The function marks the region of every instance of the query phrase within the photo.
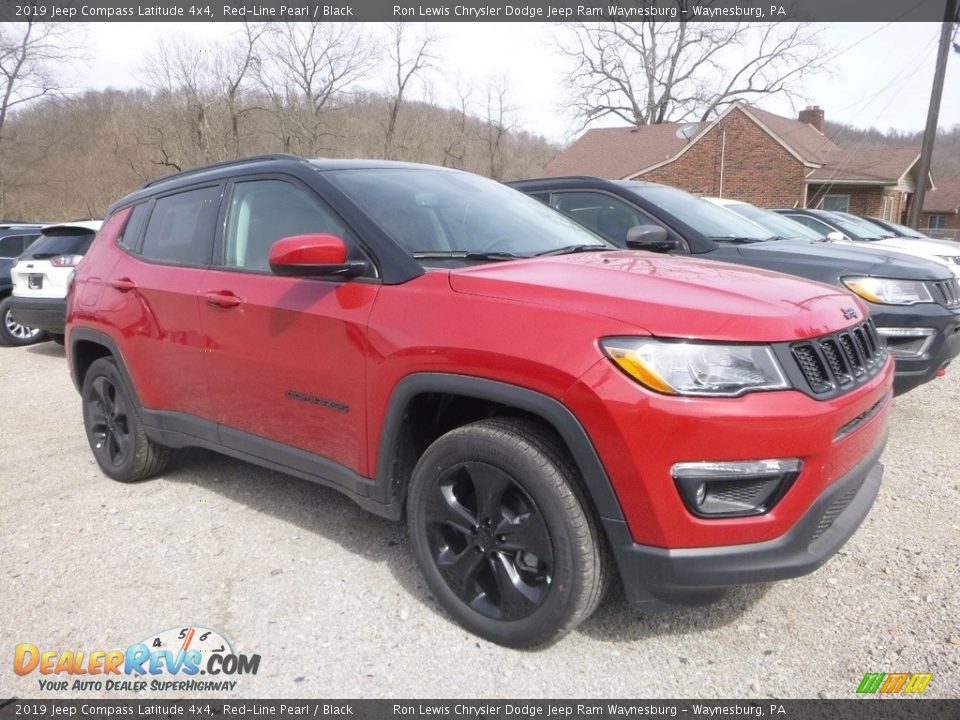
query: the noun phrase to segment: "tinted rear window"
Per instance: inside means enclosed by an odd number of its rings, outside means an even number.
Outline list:
[[[221,187],[213,186],[184,192],[160,198],[156,202],[146,228],[140,252],[145,258],[161,262],[189,265],[204,265],[210,262],[213,238],[219,207]]]
[[[40,259],[64,255],[82,255],[86,253],[95,235],[95,231],[76,228],[69,228],[44,233],[28,248],[23,257],[30,259]]]
[[[0,238],[0,257],[11,258],[18,257],[34,239],[38,238],[38,233],[26,235],[12,235]]]

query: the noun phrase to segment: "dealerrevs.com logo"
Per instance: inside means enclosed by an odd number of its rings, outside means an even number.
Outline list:
[[[17,644],[14,655],[14,672],[21,677],[38,673],[39,689],[46,692],[79,691],[172,691],[185,692],[234,690],[239,681],[230,678],[240,675],[255,675],[259,670],[260,654],[235,654],[230,642],[218,632],[198,626],[185,626],[162,631],[131,645],[124,650],[72,650],[45,649],[30,643]]]

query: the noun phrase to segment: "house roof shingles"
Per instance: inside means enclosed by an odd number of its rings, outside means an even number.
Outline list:
[[[766,126],[784,142],[792,147],[806,161],[818,164],[823,163],[826,154],[841,150],[831,140],[808,123],[785,117],[751,106],[747,106],[748,111]]]
[[[676,134],[685,123],[670,123],[637,127],[598,128],[589,130],[546,166],[544,174],[548,176],[558,176],[588,174],[606,179],[621,179],[675,156],[688,142]],[[708,124],[699,122],[697,129],[697,134]]]
[[[935,190],[927,190],[924,196],[923,212],[946,213],[953,213],[960,212],[960,180],[938,182]]]
[[[816,166],[808,174],[808,180],[815,182],[860,181],[896,184],[900,178],[915,162],[919,152],[918,147],[868,147],[840,148],[809,123],[775,114],[744,103],[739,103],[730,110],[740,108],[765,126],[807,164]],[[676,134],[684,122],[634,127],[597,128],[589,130],[546,166],[544,174],[548,176],[589,175],[610,179],[620,179],[633,176],[659,163],[672,160],[689,142]],[[695,138],[716,121],[693,123],[696,128]]]
[[[920,153],[919,147],[903,146],[870,146],[848,149],[837,148],[824,154],[824,166],[816,169],[807,175],[809,180],[835,181],[839,180],[852,181],[861,180],[871,182],[887,182],[893,184],[914,164]]]

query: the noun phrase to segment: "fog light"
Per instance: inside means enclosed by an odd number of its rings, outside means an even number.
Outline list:
[[[701,517],[729,517],[759,515],[768,512],[782,498],[802,469],[802,462],[798,459],[772,459],[748,461],[689,462],[673,464],[671,474],[688,509],[694,514]]]
[[[935,336],[937,330],[930,328],[886,328],[878,327],[877,332],[884,340],[891,355],[895,357],[916,357],[925,353]]]

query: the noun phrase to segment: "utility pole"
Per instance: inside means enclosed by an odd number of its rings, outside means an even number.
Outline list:
[[[912,228],[918,229],[926,189],[925,185],[929,175],[936,134],[943,87],[954,22],[957,18],[957,0],[946,0],[946,4],[942,26],[936,66],[919,164],[918,182],[914,193],[907,224]]]

